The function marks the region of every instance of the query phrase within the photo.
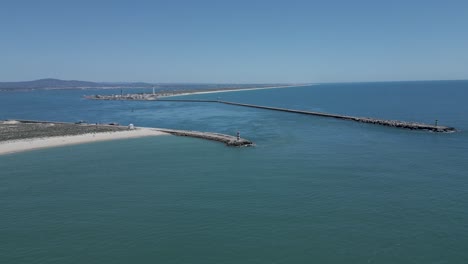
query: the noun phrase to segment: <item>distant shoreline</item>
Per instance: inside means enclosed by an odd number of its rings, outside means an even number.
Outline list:
[[[179,91],[190,90],[194,88],[202,90],[210,90],[235,89],[268,87],[273,86],[291,86],[298,83],[235,83],[156,83],[134,82],[96,82],[72,80],[64,80],[48,78],[49,79],[43,79],[31,81],[9,82],[0,82],[0,91],[26,91],[49,90],[68,90],[107,89],[154,89],[169,91]]]
[[[292,85],[278,86],[249,88],[226,89],[209,91],[201,91],[197,92],[197,91],[177,94],[164,96],[159,96],[162,97],[169,97],[182,96],[200,94],[209,94],[216,93],[233,92],[248,91],[257,90],[276,89],[285,88],[302,87],[316,85],[314,84],[303,84],[299,85]]]
[[[257,90],[278,89],[282,89],[298,87],[304,87],[311,86],[317,84],[300,84],[298,85],[289,85],[275,86],[259,87],[243,88],[209,89],[182,90],[162,91],[151,93],[116,94],[108,95],[97,95],[84,96],[85,98],[93,100],[144,100],[148,101],[157,100],[160,98],[165,98],[179,96],[183,96],[201,94],[223,93],[228,92],[236,92]]]

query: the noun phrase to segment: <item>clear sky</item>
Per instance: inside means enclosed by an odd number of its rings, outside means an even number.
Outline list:
[[[48,78],[72,79],[96,81],[195,82],[252,83],[295,82],[328,82],[449,79],[468,79],[468,1],[368,0],[325,1],[227,0],[208,1],[200,0],[133,1],[41,0],[0,0],[0,81],[15,81]]]

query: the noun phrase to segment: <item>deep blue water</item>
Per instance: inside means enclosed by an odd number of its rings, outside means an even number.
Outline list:
[[[44,91],[0,93],[0,119],[37,119],[63,121],[115,122],[145,126],[200,130],[233,134],[240,129],[242,136],[257,142],[255,148],[228,148],[221,144],[197,139],[163,136],[71,146],[0,156],[0,263],[126,263],[130,262],[163,263],[466,263],[468,239],[468,114],[468,81],[438,81],[434,82],[410,82],[327,84],[293,88],[196,95],[189,98],[220,98],[231,101],[353,115],[433,123],[436,118],[440,124],[457,127],[458,132],[447,134],[405,130],[346,121],[218,104],[196,103],[91,101],[81,98],[85,94],[121,92],[120,90],[92,91]]]

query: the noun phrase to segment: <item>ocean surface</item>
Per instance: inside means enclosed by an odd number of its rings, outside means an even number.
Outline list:
[[[253,148],[229,148],[220,143],[184,137],[166,136],[140,138],[61,147],[0,156],[0,263],[464,263],[468,262],[468,81],[432,81],[428,82],[407,82],[324,84],[293,88],[192,95],[184,98],[211,99],[218,98],[238,102],[388,119],[434,123],[455,127],[459,132],[442,134],[423,131],[414,131],[311,116],[211,103],[92,101],[83,99],[82,95],[117,93],[121,90],[60,90],[0,93],[0,119],[36,119],[61,121],[116,122],[141,126],[220,132],[234,135],[239,130],[242,136],[257,143]]]

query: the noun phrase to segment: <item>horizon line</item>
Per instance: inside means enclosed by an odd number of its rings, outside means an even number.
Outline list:
[[[315,84],[322,84],[355,83],[371,83],[394,82],[413,82],[436,81],[468,81],[468,79],[428,79],[406,80],[389,80],[371,81],[373,80],[365,81],[338,81],[316,82],[188,82],[184,81],[176,82],[160,82],[138,81],[95,81],[72,79],[46,78],[41,78],[39,79],[30,80],[14,81],[0,81],[0,83],[9,83],[32,82],[46,80],[69,81],[86,82],[90,82],[102,84],[124,84],[122,83],[131,84],[137,83],[154,84],[197,84],[201,85],[220,84],[270,84],[298,85]]]

